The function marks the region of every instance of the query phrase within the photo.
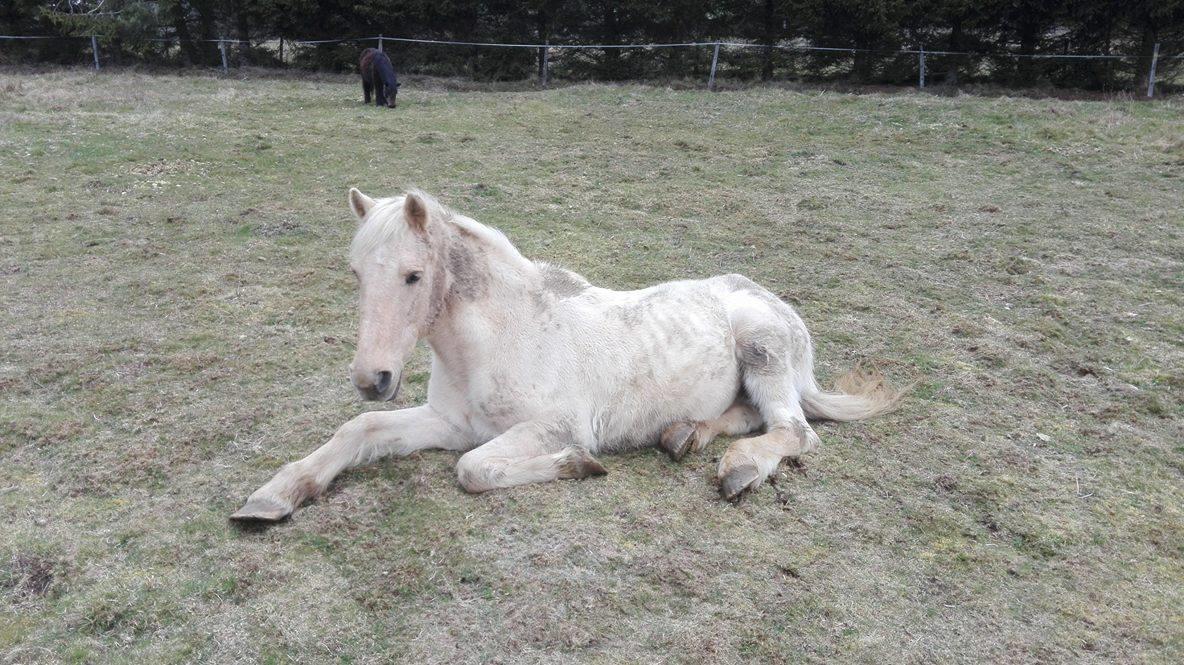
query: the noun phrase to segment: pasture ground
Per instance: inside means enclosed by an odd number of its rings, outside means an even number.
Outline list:
[[[632,86],[583,85],[547,91],[474,92],[412,79],[394,111],[363,107],[354,78],[243,80],[57,70],[0,73],[0,516],[0,662],[903,662],[1181,662],[1184,652],[1184,115],[1182,102],[1084,101],[750,90],[716,93]],[[557,262],[616,289],[731,271],[747,274],[797,306],[814,335],[823,384],[862,359],[902,384],[917,383],[898,413],[864,423],[819,426],[823,447],[736,506],[717,500],[712,478],[724,441],[676,465],[654,450],[604,458],[607,477],[470,496],[457,489],[453,454],[432,451],[346,473],[324,497],[273,529],[237,530],[225,518],[282,464],[310,452],[351,416],[374,406],[360,404],[345,376],[356,328],[354,287],[343,256],[354,226],[344,195],[351,184],[379,196],[416,184],[463,212],[506,231],[527,256]],[[428,378],[424,349],[409,366],[399,406],[421,402]]]

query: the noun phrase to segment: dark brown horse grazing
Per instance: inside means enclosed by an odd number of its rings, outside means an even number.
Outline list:
[[[394,67],[386,53],[373,48],[366,48],[362,53],[359,62],[363,85],[364,97],[364,103],[369,105],[372,89],[374,93],[375,104],[379,106],[385,105],[391,108],[396,107],[396,97],[399,85]]]

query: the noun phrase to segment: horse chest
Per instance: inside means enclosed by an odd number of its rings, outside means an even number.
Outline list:
[[[539,401],[530,384],[504,375],[496,374],[477,377],[470,377],[465,390],[468,406],[469,419],[474,429],[483,434],[493,436],[505,431],[517,424],[537,417],[540,410]]]

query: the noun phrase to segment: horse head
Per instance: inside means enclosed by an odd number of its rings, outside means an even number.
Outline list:
[[[350,366],[351,381],[365,400],[391,400],[397,395],[403,367],[419,339],[425,337],[442,304],[448,285],[442,224],[442,208],[431,198],[421,192],[409,192],[405,196],[375,200],[352,188],[349,193],[350,206],[360,223],[350,248],[350,266],[358,281],[360,293],[360,326],[355,357]]]

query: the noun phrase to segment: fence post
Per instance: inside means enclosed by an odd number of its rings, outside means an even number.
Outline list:
[[[926,60],[923,46],[921,46],[919,50],[919,88],[925,88],[926,82]]]
[[[1154,95],[1154,91],[1156,70],[1159,48],[1160,45],[1157,41],[1154,45],[1148,80],[1148,86],[1146,96],[1151,99]]]
[[[93,56],[94,62],[94,66],[96,71],[100,70],[100,59],[98,47],[97,38],[94,34],[91,38]]]
[[[546,46],[541,47],[542,55],[541,86],[543,87],[547,87],[549,83],[549,40]]]
[[[378,50],[379,52],[383,52],[384,48],[383,47],[383,36],[381,33],[378,37]]]
[[[709,77],[708,88],[711,92],[715,90],[715,81],[720,47],[720,43],[716,42],[714,45],[712,61]]]
[[[220,38],[219,43],[219,48],[221,56],[222,69],[224,73],[228,73],[228,64],[225,40]]]

